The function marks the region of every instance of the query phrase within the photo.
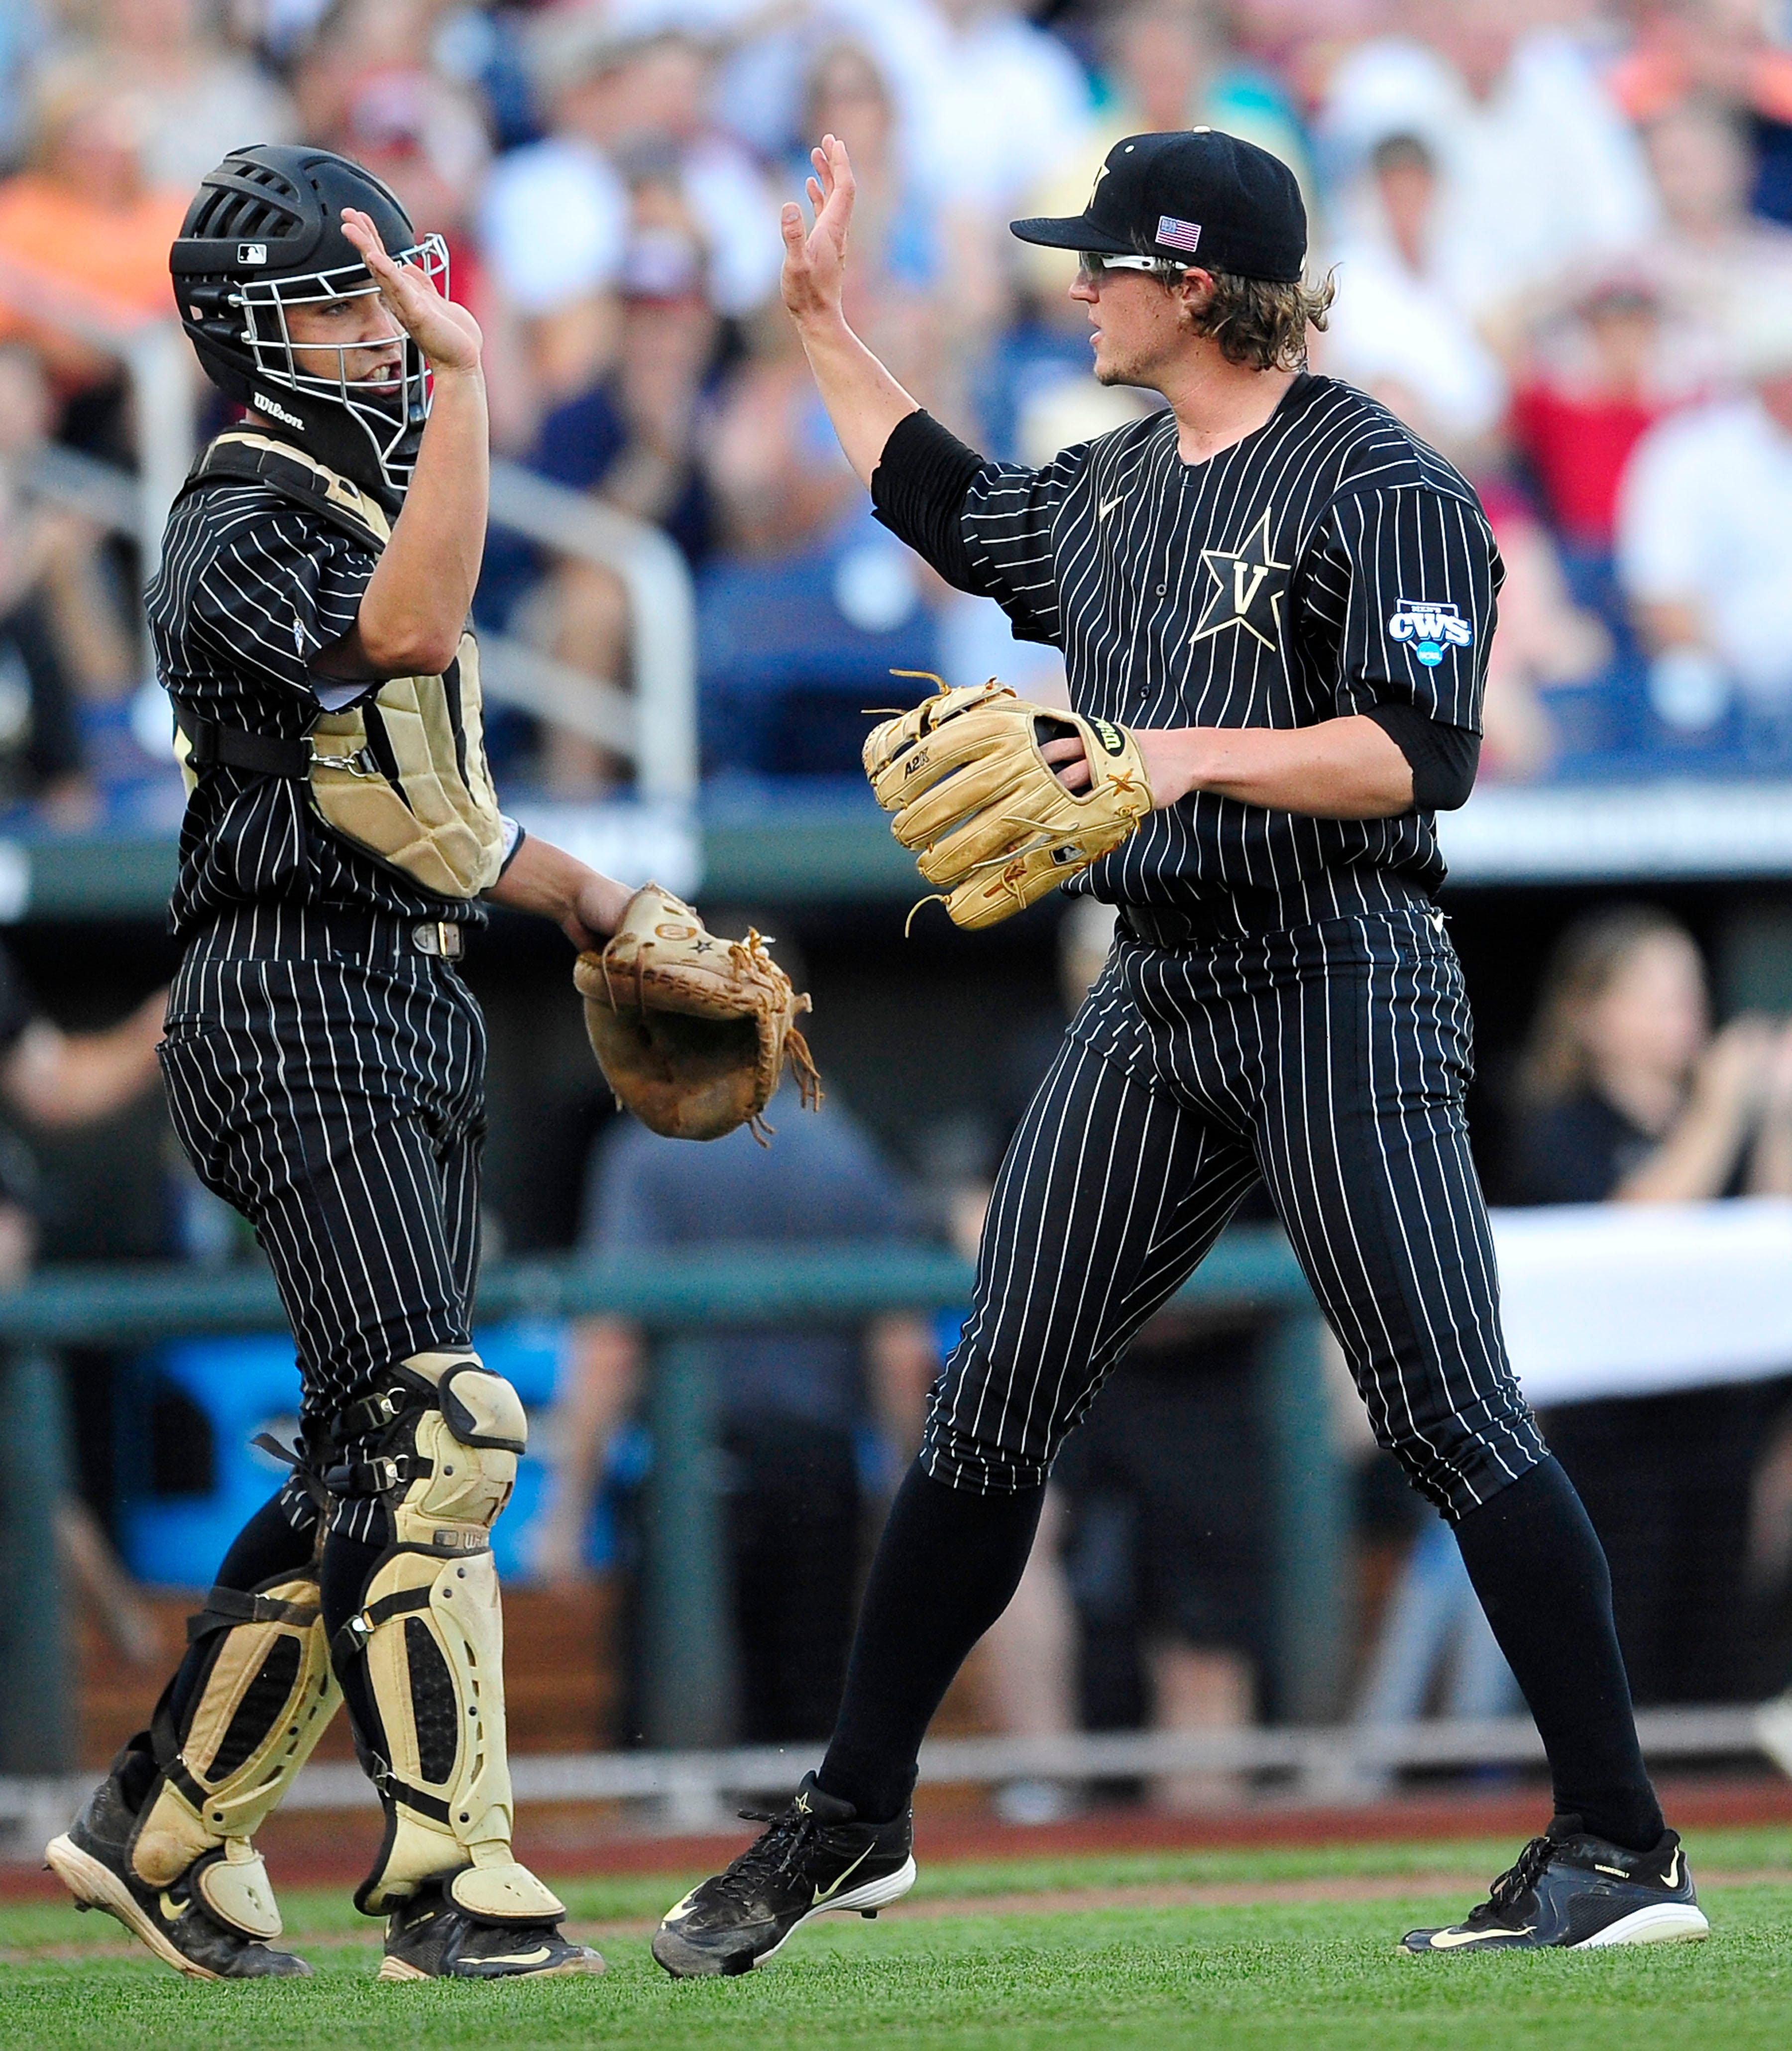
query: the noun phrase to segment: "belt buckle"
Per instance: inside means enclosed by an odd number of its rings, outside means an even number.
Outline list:
[[[457,960],[462,957],[463,950],[461,928],[457,921],[422,921],[413,928],[412,940],[418,951],[446,960]]]

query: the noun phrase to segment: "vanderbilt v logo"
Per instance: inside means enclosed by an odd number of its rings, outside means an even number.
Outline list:
[[[1234,561],[1234,614],[1242,620],[1248,615],[1259,591],[1271,566],[1266,563],[1252,565],[1242,561]]]
[[[1234,549],[1203,549],[1201,561],[1212,583],[1193,639],[1195,643],[1232,628],[1249,635],[1267,649],[1275,650],[1279,644],[1281,604],[1286,590],[1286,573],[1291,565],[1273,557],[1270,534],[1271,513],[1267,508],[1257,526],[1240,548]]]

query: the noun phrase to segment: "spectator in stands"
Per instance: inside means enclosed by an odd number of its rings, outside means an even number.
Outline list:
[[[747,332],[747,354],[728,375],[703,455],[723,540],[735,553],[763,557],[786,553],[814,540],[836,525],[857,500],[856,486],[814,393],[799,343],[780,307],[763,312]]]
[[[1483,488],[1482,498],[1507,571],[1500,595],[1499,630],[1489,650],[1483,705],[1483,739],[1478,774],[1480,781],[1522,780],[1545,770],[1561,745],[1547,693],[1560,687],[1589,683],[1605,670],[1613,655],[1612,638],[1597,613],[1577,604],[1570,591],[1553,538],[1521,494],[1497,481]]]
[[[1439,242],[1438,165],[1431,146],[1416,134],[1401,132],[1384,136],[1370,151],[1366,172],[1341,209],[1341,235],[1334,250],[1339,288],[1319,357],[1324,369],[1371,393],[1458,463],[1472,471],[1483,468],[1506,404],[1506,381],[1499,361],[1478,334],[1446,278]]]
[[[1661,345],[1677,389],[1719,383],[1729,370],[1725,353],[1729,336],[1762,283],[1784,289],[1792,283],[1792,230],[1749,212],[1750,150],[1739,112],[1722,100],[1696,95],[1681,101],[1651,118],[1642,131],[1665,217],[1661,233],[1630,260],[1643,267],[1661,308],[1665,331]]]
[[[1015,0],[937,0],[937,14],[943,29],[933,48],[923,96],[915,111],[916,167],[920,182],[934,204],[947,209],[965,209],[992,225],[1015,210],[1083,133],[1091,115],[1087,78],[1064,44],[1029,21]]]
[[[709,553],[713,525],[710,492],[700,462],[722,332],[705,289],[704,250],[677,178],[642,174],[631,182],[631,232],[618,281],[621,314],[618,353],[599,384],[552,408],[543,421],[530,466],[560,483],[589,492],[631,517],[664,527],[695,568]],[[512,630],[584,674],[628,687],[628,596],[619,576],[607,566],[564,557],[511,619]],[[550,725],[545,730],[541,765],[549,794],[566,799],[593,796],[616,780],[622,765],[595,740]]]
[[[1610,569],[1620,482],[1635,445],[1651,424],[1689,393],[1681,365],[1665,350],[1660,299],[1651,278],[1638,272],[1614,269],[1591,279],[1558,319],[1538,324],[1513,402],[1512,427],[1515,445],[1530,466],[1544,510],[1562,541],[1584,561]]]
[[[1443,175],[1438,252],[1444,280],[1454,301],[1497,338],[1509,334],[1528,293],[1608,253],[1632,246],[1653,225],[1658,209],[1640,146],[1580,43],[1560,27],[1527,25],[1527,12],[1504,0],[1458,0],[1423,10],[1428,43],[1398,34],[1372,38],[1346,57],[1331,77],[1321,129],[1335,176],[1349,177],[1382,139],[1396,133],[1416,134],[1427,143]]]
[[[99,51],[119,87],[141,96],[145,116],[141,145],[143,176],[149,186],[189,190],[230,150],[248,139],[271,143],[294,140],[299,134],[296,111],[286,91],[248,57],[225,41],[215,21],[221,10],[205,0],[111,0],[92,13]]]
[[[1738,714],[1740,743],[1748,759],[1770,764],[1792,760],[1792,292],[1765,284],[1750,300],[1731,338],[1740,392],[1661,420],[1638,443],[1621,491],[1618,536],[1618,572],[1650,655],[1649,696],[1655,711],[1672,733],[1715,738],[1732,703]]]
[[[1506,1169],[1507,1194],[1516,1202],[1689,1202],[1746,1193],[1792,1194],[1792,1026],[1746,1016],[1712,1033],[1703,963],[1689,934],[1668,915],[1649,905],[1622,905],[1591,914],[1559,940],[1545,972],[1522,1068]],[[1548,1440],[1579,1488],[1610,1561],[1618,1633],[1638,1703],[1729,1699],[1743,1681],[1744,1650],[1739,1632],[1751,1491],[1761,1428],[1782,1392],[1751,1385],[1563,1406],[1544,1419]]]
[[[880,1432],[904,1454],[919,1442],[923,1397],[939,1363],[926,1325],[912,1317],[884,1316],[854,1328],[717,1331],[706,1335],[713,1351],[729,1473],[728,1514],[742,1741],[770,1743],[822,1738],[830,1728],[843,1680],[863,1549],[862,1440]],[[866,1134],[831,1092],[818,1117],[783,1119],[773,1146],[763,1148],[746,1129],[701,1147],[665,1143],[631,1122],[617,1124],[593,1158],[583,1244],[591,1254],[646,1257],[732,1244],[781,1244],[808,1254],[838,1244],[908,1243],[914,1232],[905,1192]],[[537,1570],[551,1580],[582,1572],[584,1537],[608,1441],[638,1404],[646,1361],[640,1333],[623,1321],[604,1318],[580,1326]]]
[[[146,108],[142,96],[119,88],[103,64],[90,56],[68,59],[41,74],[34,97],[33,146],[28,167],[0,183],[0,336],[29,334],[64,391],[103,385],[116,376],[116,337],[146,318],[166,318],[169,307],[168,250],[185,213],[186,192],[150,186],[141,159]]]
[[[1632,0],[1633,39],[1630,49],[1611,69],[1609,82],[1614,97],[1633,120],[1646,127],[1702,98],[1729,104],[1748,128],[1743,183],[1757,211],[1772,220],[1792,222],[1792,51],[1768,30],[1768,12],[1755,0]]]
[[[49,506],[38,494],[33,467],[50,424],[51,399],[41,363],[28,344],[0,343],[0,802],[36,798],[49,818],[64,825],[82,821],[90,811],[93,796],[84,775],[77,696],[81,686],[120,688],[130,677],[129,647],[98,559],[99,533],[76,515]]]

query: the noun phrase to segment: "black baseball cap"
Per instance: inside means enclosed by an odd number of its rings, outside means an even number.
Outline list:
[[[1011,232],[1021,240],[1046,246],[1114,255],[1154,255],[1242,276],[1278,282],[1300,281],[1306,247],[1306,218],[1298,183],[1290,168],[1267,150],[1212,127],[1123,137],[1108,153],[1083,215],[1072,217],[1034,217],[1011,222]]]

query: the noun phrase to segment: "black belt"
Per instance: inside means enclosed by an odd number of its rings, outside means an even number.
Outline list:
[[[223,911],[211,924],[193,935],[193,945],[207,955],[225,956],[250,951],[248,928],[256,931],[252,951],[303,959],[348,955],[369,959],[403,951],[454,963],[464,958],[476,923],[454,919],[418,919],[357,907],[306,905],[245,905]]]

